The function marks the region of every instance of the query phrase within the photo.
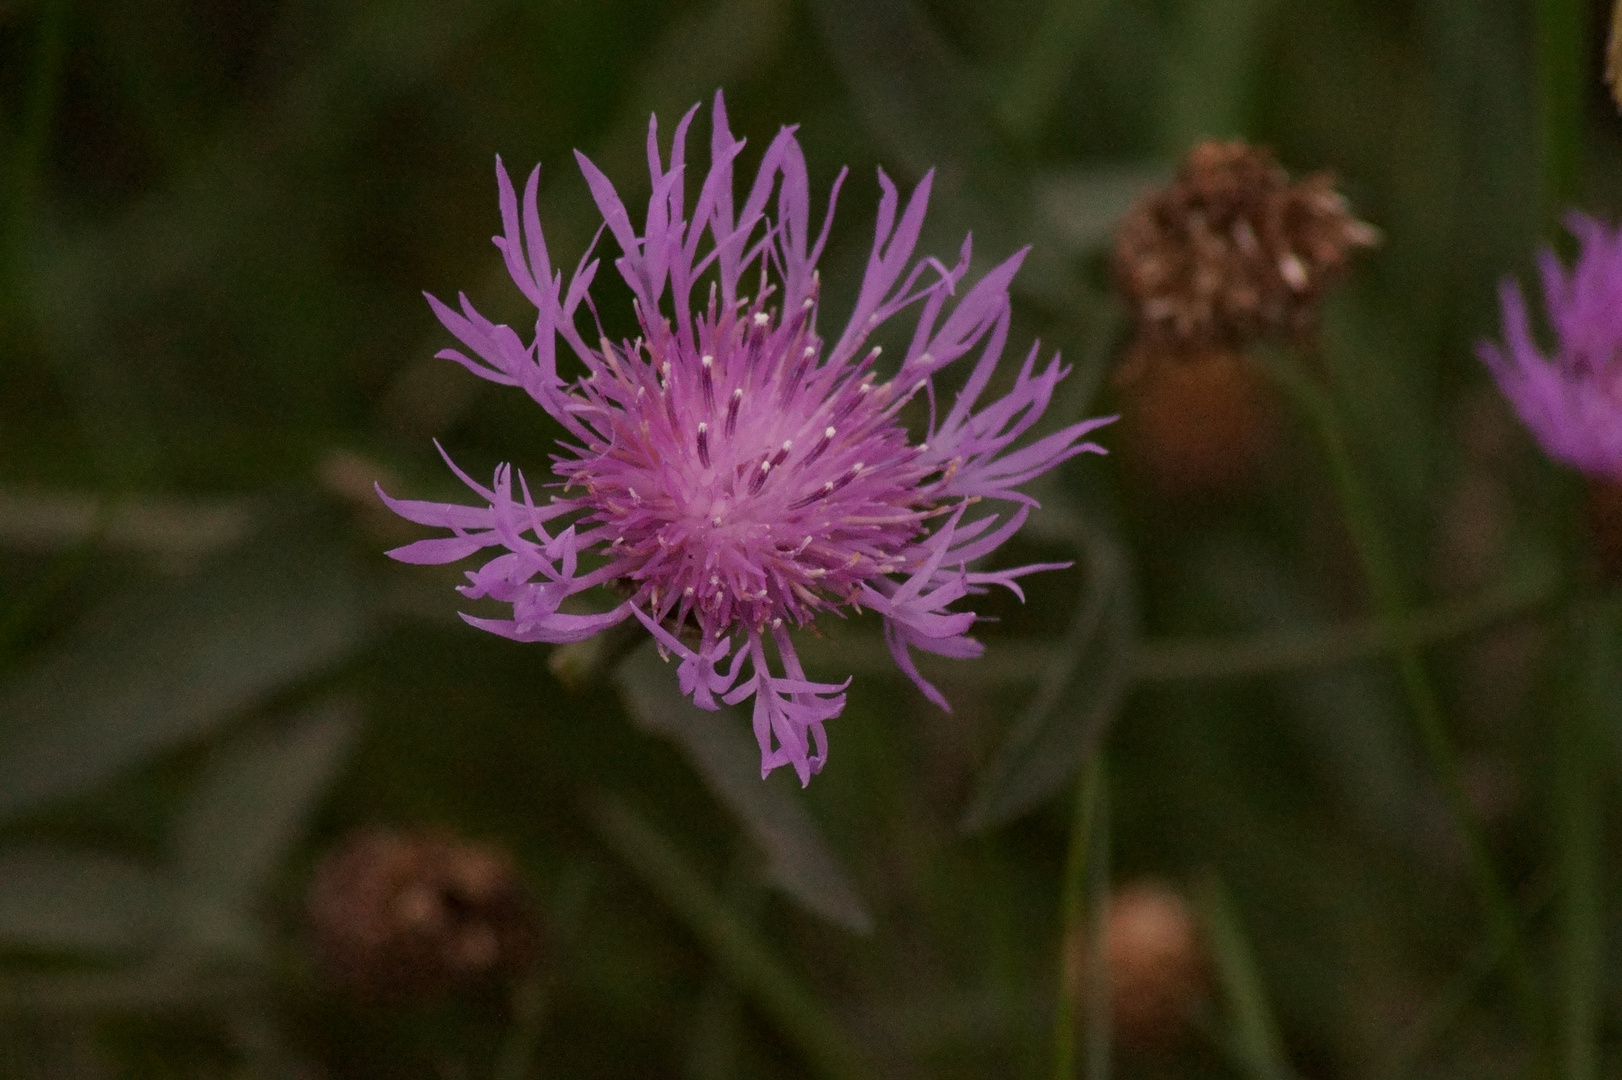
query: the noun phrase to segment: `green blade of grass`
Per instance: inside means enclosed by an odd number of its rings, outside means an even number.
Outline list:
[[[603,838],[711,951],[717,962],[727,968],[787,1040],[798,1047],[817,1074],[833,1080],[872,1080],[875,1074],[843,1031],[842,1026],[776,958],[757,934],[724,905],[720,897],[667,841],[628,808],[612,801],[598,806],[595,819]]]
[[[1293,1076],[1281,1035],[1265,989],[1260,970],[1229,896],[1220,880],[1213,873],[1198,883],[1196,895],[1217,981],[1228,1010],[1234,1056],[1250,1080],[1288,1080]]]

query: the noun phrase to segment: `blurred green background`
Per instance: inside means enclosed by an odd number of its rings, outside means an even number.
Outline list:
[[[1622,205],[1622,129],[1600,82],[1602,9],[1552,0],[0,0],[0,1077],[1034,1077],[1051,1075],[1071,780],[1084,760],[1104,763],[1085,879],[1092,910],[1113,882],[1169,881],[1200,914],[1211,986],[1192,1029],[1155,1051],[1083,1054],[1091,1076],[1510,1077],[1534,1068],[1543,1042],[1564,1074],[1614,1075],[1622,1068],[1622,952],[1605,798],[1619,771],[1622,668],[1604,607],[1572,631],[1572,597],[1593,596],[1577,489],[1539,455],[1496,397],[1472,344],[1495,332],[1502,273],[1527,274],[1565,199],[1606,217]],[[876,165],[905,184],[940,170],[923,248],[945,257],[971,229],[979,271],[1026,243],[1010,358],[1038,336],[1075,368],[1047,423],[1128,409],[1101,440],[1118,453],[1066,464],[1008,557],[1077,559],[1024,605],[994,596],[982,661],[932,666],[955,711],[938,712],[876,653],[872,620],[834,626],[807,650],[813,673],[856,676],[826,770],[803,794],[790,776],[756,777],[746,717],[699,718],[675,701],[673,671],[635,656],[616,677],[588,670],[563,686],[538,647],[475,632],[458,621],[455,568],[402,567],[380,553],[420,533],[391,517],[370,492],[458,500],[437,438],[475,477],[512,460],[537,477],[556,431],[524,396],[477,380],[432,355],[450,342],[421,298],[466,290],[491,318],[523,322],[522,302],[486,238],[498,229],[492,160],[542,164],[541,215],[557,262],[571,266],[600,222],[570,152],[588,153],[634,202],[647,191],[643,143],[650,111],[670,130],[723,87],[734,127],[757,155],[782,123],[799,123],[817,199],[845,164],[852,172],[822,272],[831,320],[850,304],[871,239]],[[1286,401],[1263,399],[1211,453],[1235,459],[1238,479],[1200,485],[1157,474],[1129,438],[1133,403],[1108,378],[1128,330],[1107,291],[1109,232],[1131,201],[1201,137],[1245,137],[1272,146],[1291,173],[1329,169],[1384,242],[1331,300],[1317,360],[1407,587],[1464,777],[1524,925],[1549,1028],[1528,1038],[1472,891],[1464,854],[1407,712],[1323,463]],[[439,826],[510,852],[547,930],[535,971],[422,1001],[365,1004],[327,983],[310,955],[303,897],[319,857],[352,828]],[[1222,424],[1222,393],[1130,430],[1150,445]],[[629,306],[606,278],[596,298],[612,329]]]

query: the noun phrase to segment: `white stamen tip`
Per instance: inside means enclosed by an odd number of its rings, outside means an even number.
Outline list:
[[[764,312],[759,312],[754,317],[754,325],[763,327],[769,324],[770,318],[768,314]]]

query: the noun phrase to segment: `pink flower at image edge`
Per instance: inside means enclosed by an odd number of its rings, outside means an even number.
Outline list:
[[[1622,481],[1622,232],[1580,212],[1567,215],[1567,226],[1581,244],[1575,265],[1568,271],[1551,250],[1541,251],[1538,261],[1546,314],[1557,341],[1552,357],[1544,354],[1533,337],[1526,301],[1517,282],[1507,277],[1500,286],[1505,344],[1483,341],[1477,350],[1516,412],[1544,451],[1552,458],[1593,477],[1614,482]]]
[[[578,163],[621,254],[614,264],[632,291],[641,336],[634,341],[584,340],[576,324],[598,267],[589,250],[567,280],[552,267],[537,213],[538,167],[520,198],[497,159],[503,234],[493,238],[515,283],[538,311],[533,339],[484,319],[462,295],[459,312],[429,295],[436,315],[466,348],[438,353],[492,382],[521,388],[568,433],[553,456],[554,492],[540,501],[522,475],[502,464],[487,488],[445,460],[484,504],[471,506],[381,498],[403,518],[451,531],[389,552],[401,562],[435,565],[500,548],[458,591],[512,605],[510,619],[462,617],[472,625],[519,641],[573,643],[633,617],[679,662],[680,690],[708,710],[754,698],[753,724],[765,773],[790,763],[804,785],[827,759],[825,723],[842,712],[847,685],[812,681],[802,668],[788,631],[842,607],[878,611],[893,658],[930,699],[946,708],[945,698],[915,669],[911,649],[970,659],[984,650],[968,633],[977,616],[949,606],[994,584],[1020,593],[1017,577],[1066,564],[1039,564],[992,572],[967,569],[1018,531],[1035,502],[1016,488],[1078,453],[1103,451],[1083,437],[1108,419],[1087,420],[1013,448],[1042,415],[1066,369],[1031,348],[1007,395],[979,406],[1007,339],[1010,317],[1009,285],[1025,253],[1007,259],[957,296],[971,257],[967,238],[955,266],[913,256],[932,182],[927,175],[904,203],[883,172],[875,239],[851,318],[831,343],[818,334],[819,260],[843,171],[814,237],[805,160],[790,127],[774,138],[740,207],[734,200],[733,165],[745,143],[732,137],[720,94],[714,101],[710,168],[687,218],[684,152],[696,106],[679,122],[666,168],[653,119],[647,145],[653,191],[640,235],[609,179],[577,152]],[[868,337],[881,323],[915,306],[918,321],[894,375],[883,379]],[[965,385],[948,408],[934,399],[933,375],[977,349]],[[624,600],[600,614],[564,611],[567,597],[613,583]],[[919,394],[928,401],[928,435],[913,443],[897,416]],[[559,338],[585,367],[576,379],[557,372]]]

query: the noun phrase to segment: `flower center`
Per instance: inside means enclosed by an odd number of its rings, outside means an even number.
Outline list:
[[[582,384],[581,416],[604,437],[595,459],[573,470],[570,483],[584,483],[597,512],[591,519],[612,531],[612,552],[661,618],[694,619],[707,634],[722,634],[739,621],[756,628],[782,618],[804,625],[820,610],[851,601],[862,581],[904,568],[898,553],[916,538],[928,509],[917,489],[925,472],[895,415],[905,400],[890,383],[876,385],[871,369],[878,350],[859,363],[827,364],[809,324],[810,304],[794,318],[779,322],[758,308],[699,319],[694,342],[677,341],[665,327],[644,327],[645,339],[623,350],[604,343],[604,368]]]

